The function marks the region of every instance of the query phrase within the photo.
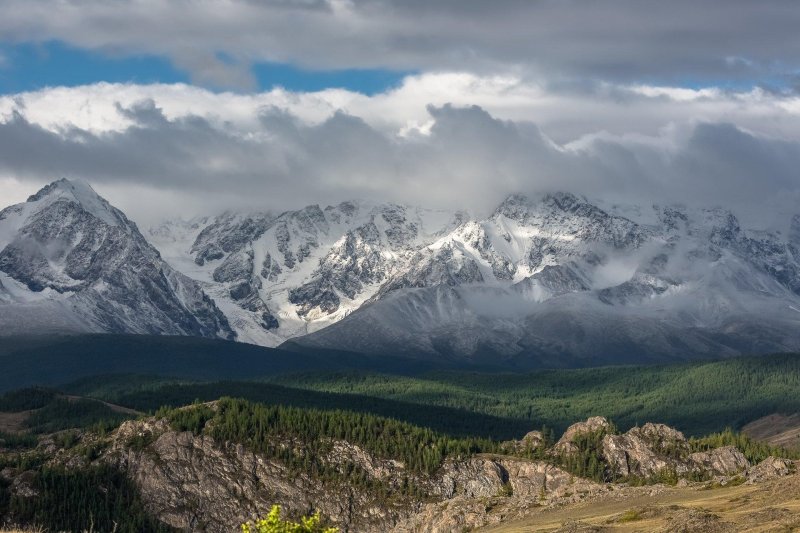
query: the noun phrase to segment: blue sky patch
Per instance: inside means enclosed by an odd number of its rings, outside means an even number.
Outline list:
[[[79,86],[98,82],[147,84],[154,83],[191,83],[191,78],[187,73],[175,68],[168,59],[153,55],[118,55],[85,50],[69,46],[59,41],[50,41],[42,44],[0,44],[0,94],[10,94],[58,86]],[[316,91],[328,88],[342,88],[370,95],[382,92],[399,85],[404,77],[411,73],[379,69],[354,69],[323,71],[301,69],[288,64],[272,63],[261,63],[253,66],[252,71],[257,82],[256,91],[268,90],[277,86],[294,91]]]

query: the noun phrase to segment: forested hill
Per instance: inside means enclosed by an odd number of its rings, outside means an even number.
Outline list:
[[[777,355],[678,365],[541,371],[521,374],[456,371],[435,371],[407,374],[353,370],[276,375],[264,381],[239,382],[233,381],[193,382],[142,376],[107,376],[83,379],[63,388],[69,393],[99,398],[142,411],[154,410],[163,405],[183,405],[196,399],[210,401],[225,395],[259,401],[301,407],[336,408],[372,413],[407,421],[453,435],[474,435],[503,439],[518,438],[531,428],[547,426],[561,432],[574,421],[596,415],[607,416],[624,429],[649,420],[662,420],[692,436],[732,428],[740,429],[746,423],[772,413],[800,413],[800,356],[791,354]]]
[[[374,357],[337,351],[311,350],[299,353],[235,342],[196,337],[174,336],[89,334],[85,335],[69,335],[0,337],[0,392],[32,385],[59,385],[85,377],[103,374],[148,374],[196,380],[225,379],[255,379],[288,372],[315,370],[370,369],[380,371],[401,370],[411,372],[428,369],[433,366],[385,357]]]

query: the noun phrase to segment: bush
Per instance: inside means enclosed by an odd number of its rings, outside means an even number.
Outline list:
[[[302,517],[299,523],[281,519],[281,509],[279,505],[274,505],[266,518],[258,520],[254,523],[248,522],[241,525],[242,533],[338,533],[338,528],[330,527],[324,527],[321,523],[319,512],[309,517]]]

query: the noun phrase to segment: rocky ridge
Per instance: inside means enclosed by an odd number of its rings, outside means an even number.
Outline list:
[[[486,217],[398,205],[350,201],[327,207],[313,205],[289,212],[233,213],[165,223],[149,230],[150,246],[133,223],[83,183],[61,180],[46,187],[24,204],[8,207],[0,215],[0,321],[6,331],[93,331],[184,334],[223,337],[259,344],[306,348],[324,348],[521,368],[650,362],[798,350],[800,345],[800,216],[794,217],[785,232],[746,229],[730,211],[676,206],[603,206],[567,192],[534,197],[511,195]]]
[[[0,300],[0,322],[5,333],[50,333],[63,331],[145,333],[231,338],[235,335],[224,316],[196,281],[170,267],[124,214],[95,193],[89,185],[80,181],[59,180],[43,188],[24,203],[8,207],[0,212],[0,292],[6,293]]]
[[[92,462],[110,464],[122,469],[134,481],[152,515],[175,528],[196,531],[233,531],[237,524],[265,513],[274,502],[297,514],[317,510],[345,531],[458,532],[516,519],[572,503],[662,490],[663,485],[630,486],[631,480],[657,480],[667,468],[678,475],[679,484],[701,487],[710,482],[723,485],[731,481],[757,483],[794,473],[796,464],[773,456],[757,465],[750,465],[738,450],[730,446],[692,453],[682,433],[661,424],[647,424],[616,435],[607,420],[597,417],[571,426],[560,440],[539,460],[510,455],[483,455],[448,459],[431,475],[411,471],[397,460],[378,457],[347,441],[335,441],[320,461],[335,469],[358,468],[365,474],[368,484],[350,484],[292,470],[279,460],[266,458],[237,443],[216,441],[208,435],[173,430],[166,419],[150,418],[126,422],[100,445],[97,436],[85,432],[78,447],[63,450],[52,438],[41,441],[39,451],[50,456],[50,462],[78,469],[91,463],[82,449],[92,445],[103,451]],[[618,481],[601,483],[575,476],[548,457],[568,457],[581,451],[571,446],[590,433],[601,437],[603,458]],[[6,470],[1,475],[10,480],[13,492],[31,498],[29,473]],[[542,443],[534,432],[518,442],[507,443],[509,450],[530,450]],[[297,447],[291,440],[275,441],[278,446]],[[417,492],[398,490],[412,485]],[[711,481],[692,482],[690,478]]]

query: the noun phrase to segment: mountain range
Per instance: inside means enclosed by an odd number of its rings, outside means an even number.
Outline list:
[[[800,215],[791,219],[788,232],[747,229],[728,209],[663,205],[604,205],[563,191],[536,197],[509,196],[488,217],[408,206],[355,201],[282,212],[232,212],[189,220],[170,220],[141,233],[135,224],[81,181],[58,180],[21,203],[0,211],[0,325],[4,333],[98,332],[197,335],[300,350],[328,349],[505,367],[578,366],[613,363],[658,362],[800,349]]]

